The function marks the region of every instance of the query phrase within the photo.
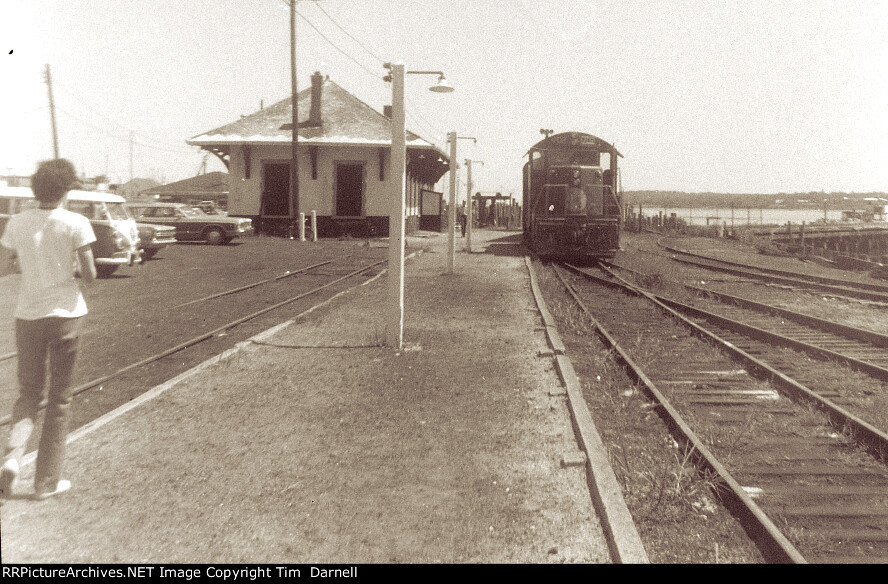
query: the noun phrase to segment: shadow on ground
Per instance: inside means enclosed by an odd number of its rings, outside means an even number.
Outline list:
[[[486,249],[484,253],[498,256],[519,257],[523,257],[526,252],[523,242],[523,234],[520,232],[503,232],[502,237],[496,237],[488,240]]]

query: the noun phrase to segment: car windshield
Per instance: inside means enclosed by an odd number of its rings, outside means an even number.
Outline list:
[[[115,202],[106,203],[107,212],[111,219],[116,220],[126,220],[131,218],[130,214],[126,208],[123,203]]]

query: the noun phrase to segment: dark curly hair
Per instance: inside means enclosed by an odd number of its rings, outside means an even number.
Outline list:
[[[39,202],[53,204],[61,200],[67,192],[77,185],[77,177],[75,167],[69,160],[60,158],[46,161],[40,163],[36,172],[31,178],[31,187],[35,197]]]

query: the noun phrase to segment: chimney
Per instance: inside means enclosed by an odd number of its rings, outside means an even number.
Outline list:
[[[320,72],[316,71],[311,77],[312,87],[309,117],[306,126],[319,126],[322,124],[321,115],[321,105],[322,87],[324,79]]]
[[[384,116],[390,119],[391,119],[392,115],[392,105],[384,105],[383,108],[383,112]]]

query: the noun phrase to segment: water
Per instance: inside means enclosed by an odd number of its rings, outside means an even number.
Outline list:
[[[827,210],[825,215],[823,209],[784,209],[734,208],[733,213],[730,208],[680,208],[644,207],[643,212],[646,217],[652,217],[662,212],[664,217],[668,217],[674,212],[678,218],[685,220],[689,225],[714,225],[726,223],[729,228],[732,224],[738,226],[750,224],[755,225],[784,225],[788,222],[798,225],[804,222],[808,224],[818,222],[822,223],[825,217],[828,222],[840,222],[842,210]],[[637,213],[638,209],[636,205],[632,210]]]

